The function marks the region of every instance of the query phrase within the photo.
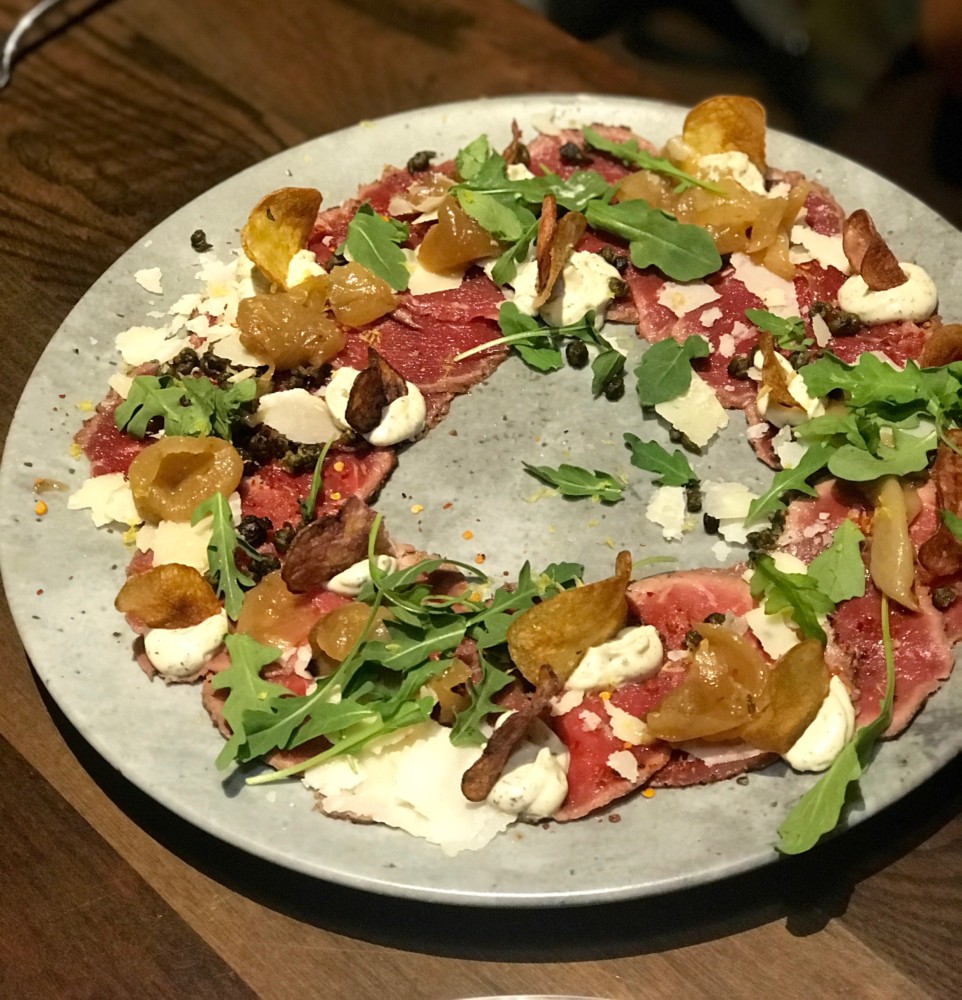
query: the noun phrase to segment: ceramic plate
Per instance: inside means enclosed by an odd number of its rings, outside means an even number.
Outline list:
[[[40,475],[78,486],[87,476],[86,462],[70,455],[70,439],[81,424],[83,403],[99,401],[117,361],[113,336],[195,289],[200,257],[190,247],[190,233],[202,227],[222,260],[238,245],[238,229],[257,200],[272,188],[293,184],[320,187],[329,206],[354,193],[358,182],[376,179],[384,163],[404,163],[413,152],[428,148],[446,156],[485,131],[497,149],[507,144],[512,117],[531,135],[535,124],[619,123],[661,143],[681,129],[684,111],[667,105],[631,99],[537,96],[453,104],[385,118],[311,141],[239,174],[175,213],[114,264],[75,307],[41,358],[20,402],[6,446],[0,481],[0,546],[7,596],[30,658],[50,693],[83,736],[128,779],[186,820],[243,850],[311,876],[379,893],[450,903],[537,906],[607,901],[696,885],[771,862],[776,827],[811,779],[774,767],[742,784],[730,782],[619,802],[611,813],[564,825],[516,826],[481,852],[447,857],[437,848],[392,829],[354,825],[320,816],[300,784],[249,787],[213,767],[220,741],[202,708],[197,688],[150,683],[132,661],[129,632],[112,606],[129,555],[119,534],[94,529],[85,513],[67,512],[64,494],[48,495],[49,514],[34,517],[31,484]],[[616,549],[627,546],[636,559],[673,555],[676,567],[716,565],[707,536],[696,530],[683,545],[665,543],[643,516],[649,478],[630,468],[621,440],[625,430],[666,442],[664,431],[627,397],[616,404],[590,398],[588,372],[568,370],[540,377],[512,359],[485,384],[455,402],[445,422],[405,455],[378,503],[395,538],[469,561],[482,552],[492,577],[514,576],[526,558],[536,567],[560,559],[582,561],[590,579],[610,574]],[[901,257],[924,265],[941,289],[944,315],[962,316],[962,296],[949,278],[962,257],[962,236],[924,206],[885,180],[837,156],[788,136],[770,135],[769,162],[825,182],[845,207],[867,207]],[[862,784],[864,802],[848,822],[875,812],[924,780],[956,753],[962,743],[962,679],[954,675],[900,740],[883,748]],[[538,485],[522,471],[521,461],[555,465],[563,461],[626,474],[632,484],[626,502],[611,507],[538,497]],[[756,489],[771,476],[750,454],[740,413],[734,413],[728,431],[696,464],[702,478],[739,479]],[[133,280],[136,270],[161,267],[164,294],[151,296]],[[611,335],[638,356],[634,333],[624,327]]]

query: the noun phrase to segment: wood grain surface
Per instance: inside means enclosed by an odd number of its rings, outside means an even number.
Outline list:
[[[0,831],[0,997],[306,997],[334,1000],[389,996],[430,1000],[509,993],[577,993],[618,1000],[735,997],[953,997],[962,995],[958,940],[962,934],[962,768],[958,760],[900,803],[816,852],[702,889],[641,902],[552,911],[476,910],[385,899],[298,876],[219,843],[154,803],[104,762],[44,695],[4,606],[0,615]],[[119,254],[177,207],[228,176],[290,145],[364,119],[443,101],[506,93],[595,91],[670,98],[659,84],[574,41],[511,0],[285,0],[270,5],[247,0],[116,0],[110,4],[68,4],[67,17],[16,66],[11,87],[0,93],[0,331],[4,359],[0,419],[5,432],[24,382],[50,336],[93,281]],[[26,4],[0,0],[0,28],[11,25]]]

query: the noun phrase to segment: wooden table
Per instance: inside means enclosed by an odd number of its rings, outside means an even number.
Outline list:
[[[7,997],[237,996],[355,998],[386,995],[442,1000],[474,994],[571,992],[608,998],[796,996],[913,997],[962,995],[958,940],[962,927],[962,767],[958,761],[895,807],[812,855],[700,890],[636,903],[553,911],[474,911],[379,898],[290,874],[215,842],[147,799],[92,751],[40,689],[4,608],[0,714],[0,995]],[[120,0],[103,5],[23,59],[0,103],[0,243],[4,264],[0,319],[3,342],[2,422],[5,431],[24,382],[45,343],[84,291],[119,254],[178,206],[244,167],[301,140],[365,119],[450,99],[536,91],[598,91],[667,97],[659,86],[571,39],[511,0],[285,0],[274,5],[242,0]],[[9,26],[26,3],[1,0],[0,25]]]

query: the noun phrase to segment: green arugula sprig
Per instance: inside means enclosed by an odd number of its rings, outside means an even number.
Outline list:
[[[779,827],[778,849],[782,854],[793,855],[803,853],[816,845],[821,837],[836,827],[844,809],[850,785],[859,780],[869,765],[874,747],[891,722],[895,688],[894,654],[890,631],[888,598],[881,595],[881,630],[886,672],[886,688],[876,719],[858,729],[829,768],[799,800]]]
[[[657,405],[684,394],[690,386],[692,373],[691,361],[697,358],[708,357],[710,350],[707,340],[699,335],[690,335],[682,344],[669,337],[651,345],[642,356],[641,362],[634,371],[639,402],[644,407]]]
[[[723,194],[723,190],[717,184],[699,179],[677,167],[668,159],[656,156],[640,148],[637,141],[633,139],[623,142],[606,139],[594,130],[586,127],[582,131],[586,144],[590,147],[607,153],[627,164],[664,175],[677,181],[674,193],[682,193],[692,187],[696,186],[714,193]]]
[[[524,470],[536,478],[558,490],[561,495],[566,497],[581,498],[587,497],[600,500],[607,503],[614,503],[624,499],[625,484],[609,473],[598,470],[592,472],[580,467],[564,463],[556,468],[545,466],[535,466],[523,461]]]
[[[807,481],[826,467],[833,453],[833,449],[827,444],[811,445],[795,466],[776,473],[769,487],[757,498],[751,502],[746,521],[752,522],[783,509],[786,505],[784,499],[786,493],[793,491],[809,496],[816,496],[816,489]]]
[[[823,593],[815,579],[804,573],[786,573],[777,568],[771,556],[762,554],[755,557],[750,584],[751,595],[757,599],[762,597],[766,613],[775,614],[788,609],[804,637],[817,639],[825,645],[827,641],[826,633],[817,618],[834,610],[835,602]]]
[[[804,322],[800,317],[782,318],[769,311],[760,309],[745,309],[745,315],[759,330],[771,334],[777,348],[787,351],[794,351],[811,346],[815,342],[806,333]]]
[[[146,436],[150,422],[155,418],[161,419],[166,434],[180,436],[216,436],[229,440],[233,424],[250,410],[256,391],[255,381],[248,378],[221,388],[204,376],[186,377],[141,375],[134,378],[126,399],[115,409],[114,418],[117,428],[139,438]]]
[[[366,201],[360,206],[348,225],[344,246],[351,259],[362,265],[384,280],[397,292],[407,289],[410,276],[405,255],[401,245],[408,237],[408,226],[404,222],[378,215]]]
[[[250,555],[257,554],[237,533],[234,527],[233,516],[226,498],[221,492],[216,492],[196,506],[192,513],[191,524],[196,525],[207,516],[211,518],[211,535],[207,549],[209,572],[216,594],[223,598],[225,609],[230,619],[236,621],[239,615],[244,595],[244,589],[254,586],[254,580],[236,565],[236,550],[240,549]]]
[[[831,544],[810,562],[807,569],[807,574],[830,600],[836,604],[853,598],[862,597],[865,592],[865,568],[861,554],[861,546],[865,539],[862,533],[852,521],[845,519],[836,530]]]
[[[662,446],[654,441],[643,441],[632,433],[624,433],[624,440],[631,453],[630,458],[631,463],[641,469],[656,474],[655,484],[666,486],[684,486],[698,479],[685,455],[678,448],[671,454]]]
[[[323,487],[323,465],[330,448],[335,439],[331,438],[324,445],[316,461],[312,476],[308,493],[306,497],[299,501],[299,509],[303,523],[312,522],[316,515],[315,510],[317,503],[317,499]]]
[[[678,281],[691,281],[715,272],[721,267],[721,258],[710,233],[697,225],[682,223],[669,214],[653,207],[642,199],[634,199],[611,204],[599,198],[586,206],[585,213],[589,227],[613,233],[628,241],[630,258],[635,267],[644,268],[654,266],[668,277]]]

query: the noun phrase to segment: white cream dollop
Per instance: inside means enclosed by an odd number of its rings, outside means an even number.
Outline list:
[[[172,680],[184,679],[197,672],[217,650],[228,631],[228,621],[226,612],[222,610],[195,625],[179,628],[162,628],[150,629],[144,636],[145,651],[148,659],[159,674]]]
[[[663,662],[663,647],[656,629],[648,624],[622,629],[614,639],[597,646],[590,647],[566,682],[567,689],[586,690],[598,690],[613,689],[625,681],[650,677],[659,671]]]
[[[356,597],[367,584],[371,582],[370,563],[366,558],[353,564],[330,579],[327,584],[328,590],[346,597]],[[375,557],[375,563],[378,569],[385,572],[392,573],[397,569],[398,563],[397,559],[387,554],[382,554]]]
[[[383,409],[381,422],[370,432],[362,436],[372,445],[385,447],[416,437],[423,431],[426,420],[426,406],[424,398],[418,386],[406,381],[407,393],[392,402]],[[335,424],[342,429],[350,429],[346,418],[346,411],[351,390],[355,380],[360,373],[357,369],[345,366],[334,373],[326,390],[325,401]]]
[[[560,808],[567,795],[567,772],[570,758],[565,746],[544,723],[536,719],[530,726],[527,737],[511,755],[503,773],[485,800],[503,812],[523,819],[534,820],[549,818]]]
[[[794,770],[816,772],[826,771],[855,733],[855,711],[845,686],[836,676],[830,679],[829,691],[816,716],[796,742],[782,757]]]
[[[621,280],[618,271],[595,253],[587,251],[576,251],[568,260],[548,300],[537,311],[533,304],[536,294],[537,260],[529,260],[520,264],[512,284],[515,293],[514,302],[521,313],[534,316],[536,312],[553,328],[577,323],[591,310],[594,314],[594,327],[601,329],[607,309],[614,297],[613,283]]]
[[[912,263],[899,263],[908,280],[894,288],[876,291],[869,289],[861,275],[854,275],[846,280],[839,290],[838,301],[840,309],[854,314],[866,324],[874,324],[903,321],[908,322],[921,322],[933,315],[938,303],[938,293],[934,282],[924,269]]]

